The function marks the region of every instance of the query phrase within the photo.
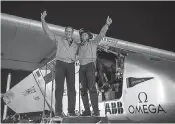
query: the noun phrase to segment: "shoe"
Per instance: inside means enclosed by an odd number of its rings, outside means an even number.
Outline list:
[[[99,111],[96,111],[92,113],[92,116],[100,116],[100,115]]]
[[[80,115],[83,116],[91,116],[91,111],[86,110]]]
[[[55,114],[55,117],[53,118],[59,119],[63,119],[61,118],[65,117],[64,113],[59,113],[61,114]]]
[[[73,117],[78,116],[74,113],[76,112],[70,112],[72,113],[68,113],[69,118],[70,117]]]

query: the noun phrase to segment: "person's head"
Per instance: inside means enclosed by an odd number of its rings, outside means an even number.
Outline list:
[[[112,72],[114,72],[115,74],[116,70],[116,65],[112,64],[111,66]]]
[[[88,41],[93,38],[93,36],[89,31],[82,29],[79,31],[81,42],[83,42]]]
[[[89,40],[89,36],[87,32],[85,32],[81,34],[81,37],[82,41],[88,41]]]
[[[72,39],[72,36],[74,31],[73,27],[69,26],[65,28],[65,37],[69,39]]]

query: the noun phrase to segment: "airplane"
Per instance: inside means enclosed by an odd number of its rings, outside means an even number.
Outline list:
[[[175,99],[174,95],[175,89],[175,79],[174,75],[175,71],[175,53],[168,51],[155,48],[125,41],[108,37],[104,37],[98,46],[97,55],[103,59],[104,65],[110,70],[108,66],[115,63],[116,69],[123,71],[117,71],[121,74],[118,79],[121,80],[119,90],[121,95],[114,95],[120,93],[117,91],[113,91],[109,89],[105,92],[99,90],[99,101],[100,117],[106,117],[109,122],[175,122]],[[3,96],[4,102],[14,111],[19,114],[21,113],[36,112],[45,110],[54,111],[54,86],[55,82],[54,77],[55,55],[56,48],[53,43],[44,33],[42,29],[41,22],[36,21],[2,13],[1,12],[2,34],[2,68],[9,68],[25,70],[31,70],[32,73],[13,87],[6,93]],[[79,113],[84,110],[79,91],[81,87],[79,84],[79,64],[77,61],[75,65],[76,91],[76,111]],[[54,34],[63,35],[65,27],[49,24],[49,27]],[[65,86],[63,100],[63,109],[64,113],[67,113],[67,97],[66,84]],[[77,31],[76,29],[72,38],[79,39],[78,29]],[[123,59],[122,63],[123,67],[119,67],[116,60]],[[111,87],[116,84],[110,84]],[[94,38],[97,34],[93,34]],[[97,89],[99,84],[104,82],[100,82],[97,86]],[[38,46],[42,44],[42,47]],[[106,56],[112,56],[111,58]]]

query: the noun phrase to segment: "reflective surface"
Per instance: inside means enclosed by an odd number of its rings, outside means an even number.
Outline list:
[[[175,70],[175,63],[166,61],[164,60],[157,60],[150,57],[143,56],[139,55],[128,55],[126,58],[125,62],[124,81],[124,88],[125,94],[123,94],[123,100],[125,109],[125,113],[128,119],[134,121],[139,122],[165,122],[174,121],[175,123],[175,96],[174,98],[175,90],[175,76],[174,78]],[[135,86],[127,88],[126,83],[127,85],[127,80],[130,76],[131,77],[135,78],[137,82]],[[141,77],[142,78],[147,78],[150,77],[152,79],[139,81]]]

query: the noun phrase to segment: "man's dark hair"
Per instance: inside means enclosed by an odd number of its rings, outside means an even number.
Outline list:
[[[88,30],[82,28],[79,32],[80,37],[80,39],[83,33],[87,33],[89,37],[90,40],[91,38],[92,40],[93,36]]]

